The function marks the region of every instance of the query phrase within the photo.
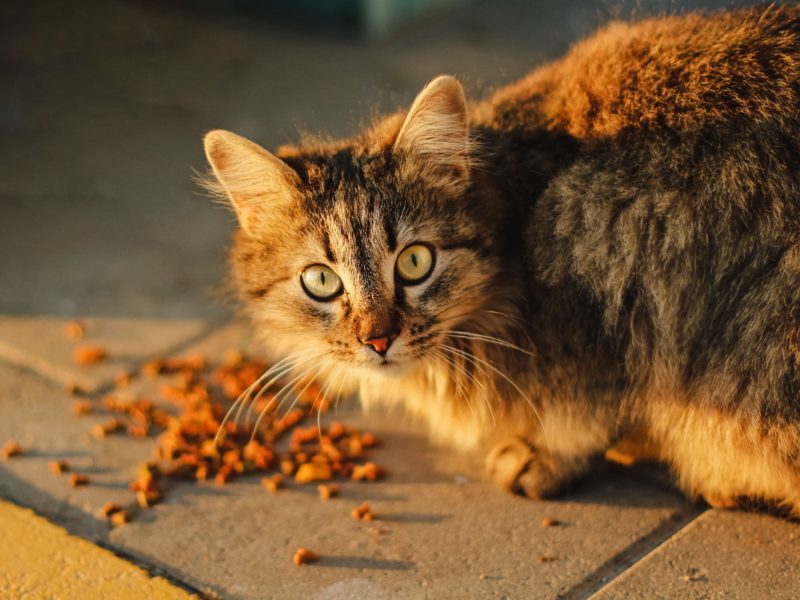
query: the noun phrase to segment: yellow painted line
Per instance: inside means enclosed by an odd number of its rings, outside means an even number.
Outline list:
[[[195,597],[160,577],[151,577],[146,571],[87,541],[71,535],[61,528],[36,515],[31,511],[0,500],[0,598],[29,599],[85,600],[89,598],[122,600],[161,599],[190,599]]]

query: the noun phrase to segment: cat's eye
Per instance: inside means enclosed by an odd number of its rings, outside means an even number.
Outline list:
[[[434,256],[432,248],[424,244],[413,244],[404,249],[397,258],[395,269],[397,277],[405,284],[416,284],[420,283],[426,279],[433,269],[434,263]]]
[[[338,275],[331,269],[324,265],[313,265],[306,268],[301,274],[300,278],[303,289],[313,300],[324,301],[330,300],[342,293],[343,287],[342,282]]]

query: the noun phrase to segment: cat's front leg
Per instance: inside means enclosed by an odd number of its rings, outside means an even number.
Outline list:
[[[512,437],[496,445],[487,457],[486,466],[490,478],[503,489],[535,499],[551,496],[559,492],[571,481],[583,474],[591,463],[592,456],[568,456],[558,455],[544,449],[535,447],[520,437]]]

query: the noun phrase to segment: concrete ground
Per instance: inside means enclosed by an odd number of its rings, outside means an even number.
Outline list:
[[[98,441],[87,432],[101,417],[74,418],[66,385],[77,383],[96,400],[111,388],[115,375],[157,356],[198,351],[218,360],[228,348],[250,346],[247,326],[234,319],[223,292],[224,252],[232,217],[205,199],[192,181],[192,169],[204,169],[199,141],[204,130],[222,126],[253,137],[268,147],[295,139],[299,130],[349,134],[378,110],[406,104],[426,81],[442,72],[458,74],[476,96],[563,52],[570,43],[613,15],[689,6],[683,2],[606,3],[508,0],[475,4],[417,25],[381,42],[362,42],[244,15],[229,2],[199,4],[96,1],[72,5],[15,0],[0,5],[0,60],[5,86],[0,98],[0,224],[0,444],[16,438],[27,452],[0,465],[0,598],[124,597],[129,589],[141,597],[316,598],[650,598],[657,597],[794,598],[800,586],[800,527],[764,514],[719,511],[691,503],[669,485],[660,469],[608,465],[559,501],[533,502],[502,494],[481,477],[480,457],[460,456],[428,444],[414,423],[342,409],[338,417],[373,431],[384,441],[374,458],[390,472],[385,480],[371,484],[345,483],[339,499],[323,504],[310,489],[295,485],[272,496],[251,476],[228,486],[182,484],[170,489],[163,503],[114,529],[96,514],[105,502],[133,503],[128,485],[138,464],[150,457],[156,441],[113,436]],[[77,367],[72,362],[73,344],[62,335],[65,319],[85,318],[88,340],[109,348],[109,360],[95,367]],[[92,485],[73,489],[47,469],[53,459],[65,459],[92,476]],[[322,558],[314,565],[296,568],[290,558],[299,545],[314,549]],[[349,511],[367,500],[379,517],[370,525],[351,520]],[[561,526],[542,527],[544,518],[557,519]],[[729,3],[695,2],[702,7]]]

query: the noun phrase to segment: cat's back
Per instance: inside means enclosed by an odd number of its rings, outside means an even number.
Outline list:
[[[754,8],[707,14],[693,13],[649,19],[633,23],[614,22],[574,46],[563,59],[536,71],[521,81],[498,92],[489,102],[495,119],[508,121],[507,113],[514,113],[514,120],[529,120],[532,127],[543,126],[565,132],[577,139],[611,138],[628,129],[668,129],[679,132],[701,127],[715,121],[772,119],[777,115],[797,117],[800,106],[800,6],[762,6]]]

